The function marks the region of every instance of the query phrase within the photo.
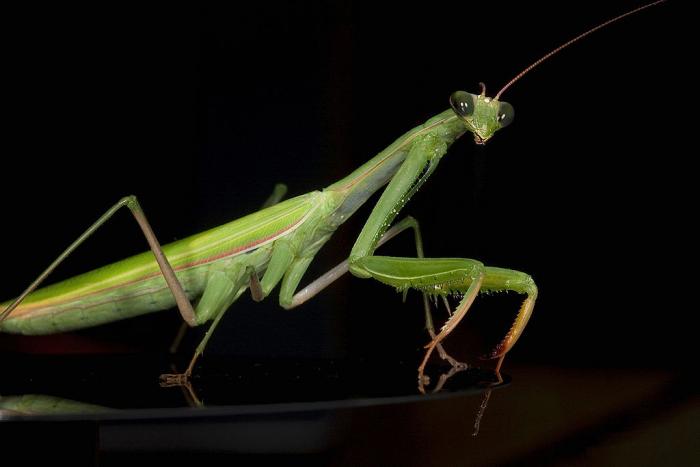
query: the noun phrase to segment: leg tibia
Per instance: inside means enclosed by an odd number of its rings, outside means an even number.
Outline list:
[[[488,358],[502,358],[514,345],[524,330],[531,316],[538,293],[537,287],[533,279],[527,274],[517,271],[492,267],[486,267],[484,279],[482,287],[482,291],[512,291],[526,295],[526,297],[519,310],[514,322],[506,335],[496,347],[488,356]]]

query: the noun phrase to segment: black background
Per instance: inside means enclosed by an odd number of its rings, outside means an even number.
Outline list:
[[[4,266],[2,296],[15,296],[94,219],[124,194],[137,194],[163,244],[255,211],[277,181],[288,183],[291,196],[327,186],[367,160],[406,131],[446,108],[448,95],[459,88],[476,93],[482,80],[491,95],[526,65],[574,35],[635,6],[639,2],[567,3],[436,2],[414,7],[315,2],[281,4],[238,2],[227,7],[49,7],[13,11],[4,64],[4,172],[2,177]],[[485,263],[528,271],[540,286],[540,296],[530,326],[512,353],[513,360],[575,366],[683,366],[691,361],[692,326],[696,305],[691,222],[695,215],[689,135],[681,126],[695,118],[680,65],[689,62],[675,17],[679,7],[672,2],[627,19],[576,44],[526,76],[502,97],[516,108],[515,122],[480,149],[467,137],[453,146],[432,178],[403,211],[422,221],[427,256],[477,258]],[[395,291],[376,283],[346,276],[306,306],[290,312],[278,308],[275,294],[259,305],[244,297],[231,309],[211,343],[212,353],[276,356],[416,355],[425,338],[417,293],[404,306]],[[176,310],[80,333],[76,338],[123,351],[163,351],[179,323]],[[514,297],[485,297],[447,344],[459,356],[468,360],[484,350],[505,330],[519,302]],[[66,277],[143,250],[145,245],[133,221],[123,212],[69,260],[54,277]],[[307,278],[313,278],[346,256],[371,207],[365,206],[321,252]],[[47,339],[4,339],[19,348],[40,351],[62,347]],[[410,235],[384,253],[412,255]],[[196,330],[187,342],[191,349],[200,334]]]

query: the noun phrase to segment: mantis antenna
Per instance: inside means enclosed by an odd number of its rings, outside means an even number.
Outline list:
[[[619,15],[596,26],[582,33],[554,49],[537,60],[523,70],[514,77],[495,95],[494,99],[498,100],[505,90],[533,69],[557,53],[594,32],[599,30],[628,16],[632,15],[664,2],[666,0],[657,0]]]

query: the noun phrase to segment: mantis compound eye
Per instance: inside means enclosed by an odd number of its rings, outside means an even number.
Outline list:
[[[508,126],[513,121],[514,117],[514,108],[509,103],[505,102],[500,102],[500,104],[497,116],[497,120],[499,123],[501,128]]]
[[[450,97],[450,104],[452,108],[457,115],[461,117],[468,117],[472,115],[474,111],[474,99],[472,95],[464,91],[455,91]]]

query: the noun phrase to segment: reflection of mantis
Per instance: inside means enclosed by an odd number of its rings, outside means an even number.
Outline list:
[[[409,287],[431,296],[459,295],[459,304],[439,332],[433,326],[428,300],[424,298],[426,325],[432,339],[418,369],[419,385],[425,384],[424,368],[434,349],[455,367],[462,365],[446,354],[440,344],[464,317],[480,291],[512,291],[526,295],[511,329],[488,356],[498,358],[497,369],[522,333],[532,312],[537,295],[535,283],[527,274],[507,269],[487,267],[475,260],[424,258],[420,232],[415,219],[406,218],[391,226],[402,207],[434,171],[450,145],[466,132],[471,132],[477,144],[483,144],[513,119],[512,107],[498,98],[517,79],[557,51],[604,25],[659,2],[655,2],[613,19],[565,44],[536,62],[512,80],[492,98],[486,96],[484,87],[479,95],[458,91],[451,96],[452,109],[441,113],[401,137],[386,149],[345,178],[323,189],[281,202],[284,190],[277,189],[264,209],[230,223],[171,244],[161,248],[135,197],[124,197],[84,233],[14,302],[4,304],[0,317],[0,331],[30,334],[47,334],[97,325],[171,307],[176,304],[186,322],[192,326],[212,321],[210,328],[197,348],[187,370],[181,375],[166,375],[166,383],[181,383],[189,378],[195,363],[224,313],[249,288],[254,300],[262,300],[281,282],[280,303],[284,308],[293,308],[305,302],[348,271],[359,278],[373,278],[405,292]],[[118,210],[127,206],[145,234],[153,254],[145,253],[34,292],[37,287],[58,264]],[[387,187],[371,213],[347,260],[297,292],[302,277],[315,255],[336,229],[374,193],[388,183]],[[417,258],[376,256],[375,249],[406,229],[412,229],[415,237]],[[195,309],[189,301],[200,298]]]
[[[0,395],[0,419],[4,416],[75,414],[95,414],[125,410],[46,394],[36,393],[29,389],[31,393],[18,395]],[[480,417],[485,407],[483,401],[493,388],[505,387],[505,383],[500,374],[487,371],[460,367],[450,367],[448,371],[441,374],[435,387],[430,392],[434,394],[441,392],[460,394],[468,394],[483,393],[481,406],[478,417]],[[368,385],[362,389],[351,398],[345,393],[338,395],[337,399],[331,398],[326,400],[286,399],[259,405],[263,407],[274,407],[276,403],[284,406],[290,403],[308,404],[309,410],[313,410],[316,402],[326,403],[336,401],[339,407],[351,399],[356,400],[349,405],[382,403],[393,398],[372,393],[375,381],[368,380]],[[183,401],[182,407],[197,408],[206,407],[189,380],[178,387],[182,391]],[[250,407],[252,402],[238,392],[237,399],[226,401],[227,406]],[[263,386],[284,384],[285,379],[275,379],[271,382],[264,378],[255,382]],[[460,373],[465,377],[459,381],[449,381]],[[221,381],[212,383],[220,389]],[[243,393],[254,394],[248,390],[244,389]],[[224,388],[224,393],[233,394]],[[323,380],[318,380],[318,384],[323,384]],[[241,388],[240,384],[236,382],[236,387]],[[257,405],[256,401],[251,405]]]
[[[88,414],[108,412],[114,410],[106,407],[58,397],[40,394],[28,394],[24,395],[0,397],[0,416],[4,414],[9,416],[18,415],[40,415],[63,414]]]

